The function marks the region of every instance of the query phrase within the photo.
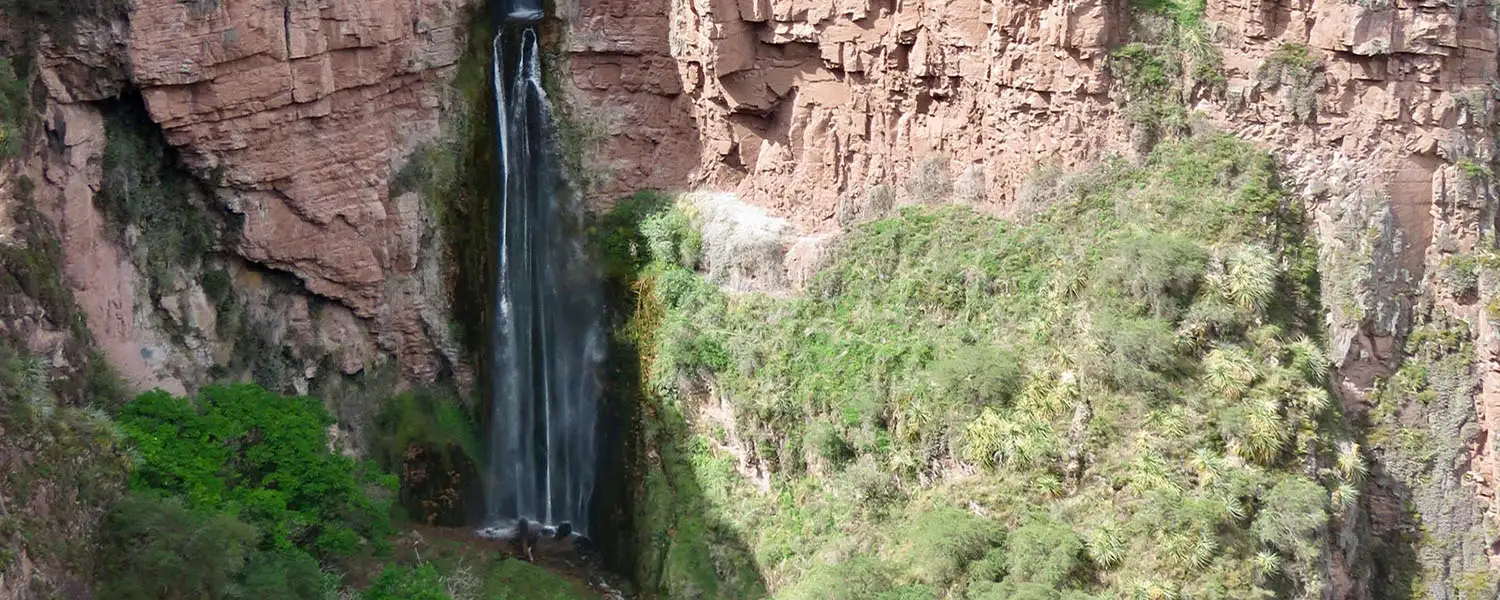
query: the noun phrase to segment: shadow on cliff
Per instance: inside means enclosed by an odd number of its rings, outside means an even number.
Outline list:
[[[648,383],[655,334],[664,311],[652,289],[654,282],[637,250],[647,246],[637,226],[641,219],[667,204],[649,194],[623,201],[593,229],[606,274],[605,291],[611,336],[605,375],[604,413],[601,417],[601,462],[594,504],[597,542],[610,570],[630,575],[639,597],[751,599],[767,597],[766,585],[746,540],[705,497],[703,486],[690,462],[693,434],[684,416],[674,404],[653,393]]]

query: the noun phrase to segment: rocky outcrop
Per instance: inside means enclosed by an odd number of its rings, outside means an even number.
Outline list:
[[[566,46],[580,103],[619,107],[600,161],[625,174],[607,194],[654,184],[735,189],[744,198],[811,224],[833,225],[840,202],[864,202],[869,188],[902,183],[934,156],[949,174],[974,180],[981,191],[967,196],[998,207],[1011,203],[1021,182],[1039,166],[1075,167],[1126,148],[1130,127],[1115,101],[1125,93],[1105,69],[1111,49],[1132,38],[1132,16],[1123,3],[1101,1],[1034,3],[943,2],[859,3],[775,1],[646,3],[585,0],[568,23]],[[1463,115],[1470,100],[1488,98],[1487,67],[1495,58],[1495,29],[1487,13],[1436,3],[1378,6],[1332,0],[1309,3],[1209,1],[1205,33],[1223,57],[1223,95],[1205,95],[1197,107],[1221,127],[1327,162],[1337,155],[1374,157],[1371,172],[1426,167],[1405,162],[1411,156],[1451,159],[1475,147],[1456,140],[1475,117]],[[1264,68],[1282,47],[1305,44],[1319,65],[1309,90],[1266,80]],[[697,163],[685,178],[669,166],[690,147],[697,147]],[[1314,115],[1294,120],[1296,104],[1312,101]]]
[[[41,78],[50,98],[47,125],[56,151],[35,155],[26,167],[46,181],[38,200],[61,226],[70,275],[100,346],[139,387],[182,388],[205,380],[208,367],[228,361],[231,344],[214,333],[229,315],[217,315],[202,287],[200,265],[186,265],[169,289],[152,294],[130,251],[133,234],[106,220],[92,202],[102,183],[99,166],[106,142],[100,102],[134,90],[189,170],[205,185],[198,202],[230,217],[222,238],[236,293],[261,297],[254,270],[282,271],[294,275],[301,289],[277,293],[308,294],[318,302],[286,300],[295,311],[264,315],[249,326],[271,333],[265,341],[294,355],[290,383],[300,390],[325,361],[343,374],[355,374],[394,355],[407,381],[426,381],[449,371],[462,382],[470,377],[450,332],[441,235],[417,193],[392,194],[389,182],[417,146],[444,133],[440,117],[451,98],[446,88],[463,47],[471,3],[461,0],[334,2],[311,0],[229,2],[135,1],[127,19],[113,22],[78,21],[67,43],[43,43]]]

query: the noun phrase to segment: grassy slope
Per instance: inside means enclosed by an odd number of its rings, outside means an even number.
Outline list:
[[[787,598],[1074,597],[1109,592],[1158,597],[1247,598],[1319,590],[1326,533],[1354,502],[1366,467],[1328,393],[1317,315],[1315,252],[1303,238],[1302,210],[1278,188],[1272,158],[1228,137],[1211,136],[1164,144],[1141,167],[1114,163],[1055,184],[1061,201],[1022,224],[1007,223],[960,208],[908,208],[895,217],[860,225],[839,241],[806,295],[792,299],[724,294],[681,265],[693,263],[696,239],[684,210],[644,198],[626,204],[606,222],[605,251],[619,258],[614,275],[635,278],[638,301],[633,323],[622,331],[644,358],[642,430],[658,451],[643,462],[635,517],[640,543],[637,576],[667,597],[756,597],[766,589]],[[745,447],[771,475],[771,492],[762,493],[736,472],[730,445]],[[706,395],[726,401],[733,419],[702,418]]]

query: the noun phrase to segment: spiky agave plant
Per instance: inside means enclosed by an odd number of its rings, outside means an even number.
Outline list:
[[[31,418],[41,421],[51,418],[56,407],[54,399],[48,386],[51,362],[46,356],[31,356],[18,363],[18,394],[25,403]]]
[[[1329,371],[1329,360],[1320,346],[1305,336],[1304,336],[1285,346],[1289,366],[1303,374],[1310,382],[1317,383],[1323,382]]]
[[[1243,421],[1244,431],[1236,432],[1241,442],[1241,449],[1245,457],[1254,462],[1267,466],[1276,460],[1291,435],[1280,413],[1280,402],[1273,397],[1262,396],[1248,399],[1244,405]]]
[[[1352,441],[1342,441],[1337,446],[1335,465],[1340,478],[1344,482],[1352,484],[1362,483],[1367,474],[1367,465],[1362,455],[1360,445]]]
[[[1331,500],[1334,507],[1339,513],[1343,513],[1354,507],[1358,501],[1360,493],[1358,488],[1354,485],[1348,482],[1341,481],[1336,485],[1331,493]]]
[[[1291,397],[1292,405],[1309,418],[1316,418],[1329,408],[1332,403],[1328,393],[1325,389],[1316,387],[1304,387]]]
[[[1141,577],[1128,584],[1126,597],[1132,600],[1178,600],[1179,594],[1177,588],[1156,578],[1148,577]]]
[[[1213,349],[1204,357],[1203,364],[1205,382],[1211,390],[1232,400],[1238,400],[1246,394],[1259,374],[1257,367],[1252,357],[1242,349],[1231,346],[1222,346]]]
[[[1251,560],[1251,564],[1258,580],[1263,582],[1280,573],[1282,564],[1282,558],[1276,553],[1269,550],[1263,550],[1258,552]]]
[[[972,462],[988,466],[999,465],[1025,467],[1033,465],[1052,455],[1056,447],[1055,435],[1049,423],[1017,411],[987,408],[966,429],[964,438],[966,459]]]
[[[1200,447],[1195,450],[1193,456],[1189,459],[1189,464],[1197,474],[1200,487],[1211,486],[1221,478],[1226,465],[1222,455],[1210,448]]]
[[[1108,521],[1089,531],[1085,535],[1085,549],[1092,563],[1101,568],[1107,569],[1122,563],[1127,548],[1124,539],[1120,534],[1118,524],[1113,521]]]
[[[1215,261],[1205,278],[1211,289],[1240,309],[1255,314],[1262,310],[1274,294],[1275,282],[1279,270],[1274,254],[1258,244],[1246,244],[1221,261]]]

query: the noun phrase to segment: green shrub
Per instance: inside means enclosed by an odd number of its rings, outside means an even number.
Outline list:
[[[1493,178],[1493,173],[1490,167],[1484,163],[1472,157],[1462,157],[1456,163],[1459,168],[1468,178],[1478,181],[1487,181]]]
[[[1463,296],[1478,292],[1480,269],[1480,262],[1477,257],[1465,255],[1452,255],[1443,260],[1439,269],[1439,274],[1447,288],[1456,296]]]
[[[24,77],[25,73],[17,73],[14,63],[8,58],[0,57],[0,159],[15,156],[21,151],[27,126],[30,121],[31,108],[27,94],[27,85]]]
[[[1312,55],[1305,44],[1283,44],[1261,64],[1256,73],[1256,82],[1269,89],[1282,89],[1284,103],[1290,117],[1296,122],[1310,122],[1316,117],[1316,94],[1322,87],[1317,73],[1321,62]]]
[[[1060,588],[1082,576],[1086,567],[1083,541],[1066,525],[1052,520],[1034,519],[1012,532],[1008,538],[1007,551],[1007,580],[1032,583],[1053,588]]]
[[[942,507],[921,514],[901,532],[900,538],[906,546],[901,555],[900,564],[907,565],[908,575],[917,581],[934,586],[944,587],[959,580],[969,565],[987,557],[1006,542],[1004,530],[997,523],[974,516],[964,511],[947,507]]]
[[[1328,492],[1314,482],[1301,478],[1291,477],[1278,482],[1263,499],[1263,505],[1252,526],[1252,530],[1260,540],[1309,569],[1315,568],[1322,556],[1322,535],[1328,525]]]
[[[873,598],[883,598],[894,589],[892,578],[885,565],[874,559],[861,557],[834,564],[818,564],[796,585],[780,595],[787,600],[867,600]]]
[[[478,435],[478,426],[471,413],[453,394],[431,389],[397,394],[386,401],[375,419],[373,452],[377,461],[388,472],[399,472],[410,445],[415,443],[426,444],[437,451],[445,453],[445,460],[451,459],[446,454],[450,448],[460,448],[471,460],[482,456]]]
[[[218,598],[229,598],[237,576],[256,547],[259,536],[256,528],[222,512],[194,510],[177,498],[158,496],[150,493],[132,492],[119,502],[109,514],[105,529],[100,595],[107,600],[140,600]]]
[[[941,597],[938,591],[930,587],[914,584],[909,584],[886,591],[877,596],[875,600],[937,600]]]
[[[976,406],[994,405],[999,406],[1009,405],[1015,396],[1021,391],[1025,374],[1017,356],[1005,350],[978,345],[972,352],[955,353],[938,362],[933,368],[934,380],[937,386],[948,399],[971,403]]]
[[[263,551],[252,554],[242,573],[233,597],[237,600],[261,600],[272,599],[321,600],[326,597],[327,590],[335,584],[322,572],[318,563],[313,557],[299,550],[287,550]]]
[[[122,428],[136,444],[141,460],[131,477],[132,488],[181,495],[195,510],[228,510],[265,532],[264,548],[302,548],[316,555],[349,555],[367,547],[382,549],[391,530],[388,502],[369,497],[361,466],[346,457],[328,451],[326,428],[333,422],[319,401],[313,398],[280,396],[253,384],[203,388],[194,402],[160,391],[147,392],[128,405],[120,419]],[[383,477],[378,483],[390,486]]]
[[[451,600],[443,584],[441,576],[431,564],[424,564],[417,567],[387,566],[371,587],[364,592],[363,600]]]
[[[837,467],[842,466],[855,457],[854,450],[836,427],[825,422],[817,422],[810,429],[808,435],[808,442],[824,460]]]
[[[696,269],[702,252],[702,239],[698,229],[694,226],[687,214],[679,207],[646,217],[640,224],[640,231],[646,242],[646,247],[652,260],[658,260],[684,267],[690,270]]]

